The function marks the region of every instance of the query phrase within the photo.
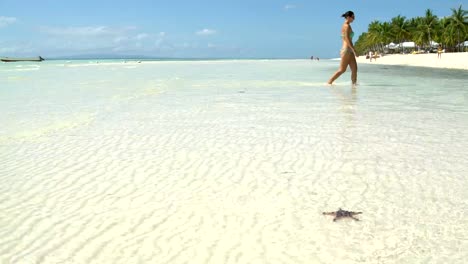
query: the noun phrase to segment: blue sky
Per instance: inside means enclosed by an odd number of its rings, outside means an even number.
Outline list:
[[[439,17],[451,15],[451,8],[457,8],[460,4],[467,10],[468,0],[392,0],[388,1],[372,0],[325,0],[321,1],[305,0],[248,0],[231,0],[219,1],[209,0],[187,1],[178,0],[164,1],[134,0],[130,1],[116,0],[0,0],[0,56],[19,56],[40,55],[47,57],[88,54],[115,54],[142,55],[154,57],[227,58],[306,58],[312,55],[324,58],[337,57],[341,45],[340,38],[340,27],[343,21],[340,15],[348,10],[353,10],[357,16],[352,26],[357,36],[367,29],[368,24],[374,20],[386,21],[400,14],[407,17],[422,16],[428,7]]]

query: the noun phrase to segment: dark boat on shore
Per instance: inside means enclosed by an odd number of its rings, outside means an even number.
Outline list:
[[[12,57],[2,57],[1,56],[0,61],[5,62],[20,62],[27,61],[40,62],[44,60],[41,56],[37,56],[37,57],[18,58]]]

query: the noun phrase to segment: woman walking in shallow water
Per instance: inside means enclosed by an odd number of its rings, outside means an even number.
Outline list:
[[[345,21],[342,27],[341,34],[342,39],[343,43],[340,52],[341,59],[340,66],[337,72],[332,76],[328,82],[328,84],[332,84],[339,76],[345,72],[348,66],[348,64],[351,69],[351,78],[353,86],[356,85],[357,79],[357,66],[356,57],[358,57],[354,48],[352,41],[354,34],[350,25],[354,21],[355,17],[354,13],[352,11],[348,11],[341,16],[345,18]]]

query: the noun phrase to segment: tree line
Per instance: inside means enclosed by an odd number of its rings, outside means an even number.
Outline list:
[[[461,5],[457,8],[451,8],[452,12],[451,16],[439,18],[429,9],[425,10],[425,15],[408,19],[404,16],[399,15],[391,19],[391,21],[381,22],[377,20],[370,23],[367,31],[361,34],[355,44],[356,51],[360,54],[366,53],[370,50],[384,52],[385,46],[392,42],[400,45],[405,41],[412,41],[418,46],[424,48],[431,48],[431,40],[440,44],[448,52],[463,51],[467,48],[460,44],[468,39],[468,10],[464,10]]]

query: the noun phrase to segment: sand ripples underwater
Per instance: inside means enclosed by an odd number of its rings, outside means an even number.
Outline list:
[[[345,80],[334,87],[324,87],[319,80],[336,64],[311,64],[307,61],[240,61],[235,62],[194,62],[144,63],[132,66],[115,64],[75,67],[47,64],[32,72],[0,71],[3,78],[4,111],[13,117],[1,117],[7,127],[0,129],[0,263],[464,263],[468,246],[467,144],[468,140],[467,100],[451,105],[447,103],[450,99],[435,93],[425,99],[435,103],[431,110],[426,101],[419,101],[419,88],[375,86],[386,76],[379,72],[366,75],[365,66],[360,77],[368,80],[356,89],[351,89]],[[340,208],[363,212],[359,222],[347,219],[336,222],[321,213]],[[455,93],[467,93],[456,89],[464,79],[454,79],[451,84]],[[50,83],[52,73],[65,74],[59,82]],[[37,100],[40,104],[19,104],[19,100],[30,102]],[[442,76],[430,81],[447,82]]]

